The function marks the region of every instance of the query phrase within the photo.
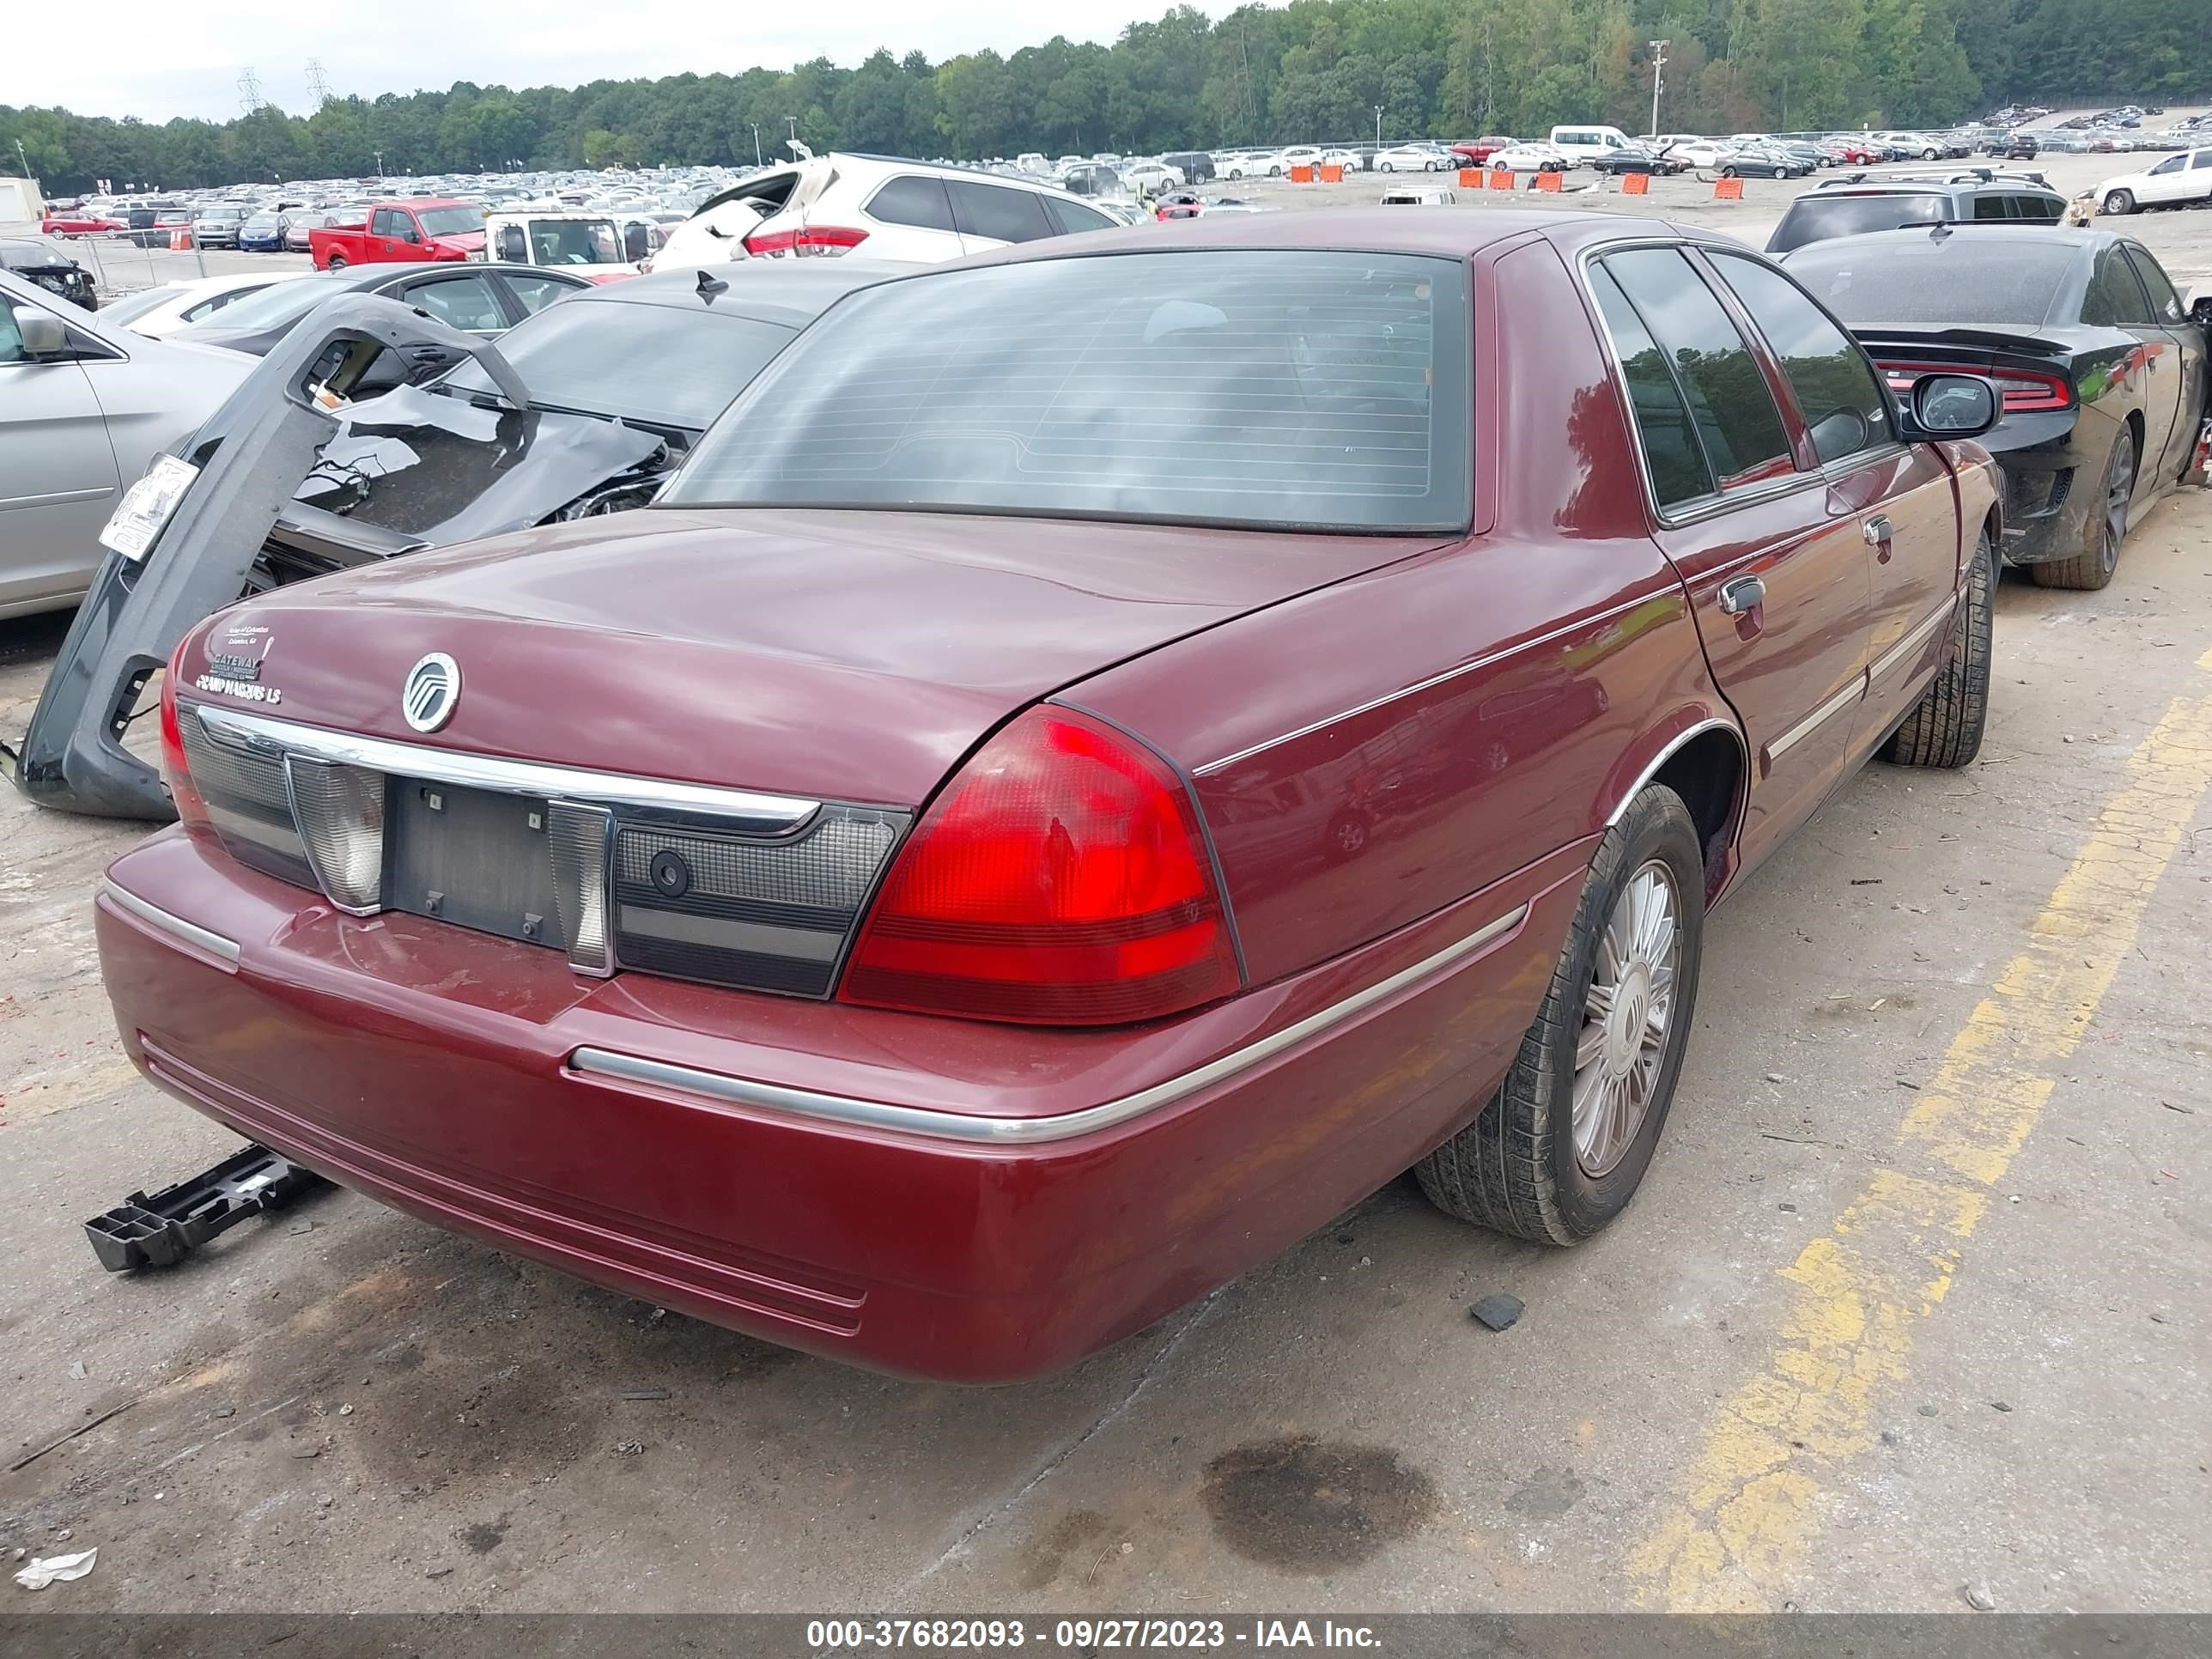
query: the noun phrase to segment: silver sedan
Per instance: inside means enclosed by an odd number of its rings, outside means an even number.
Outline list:
[[[123,330],[6,272],[0,270],[0,618],[69,607],[82,599],[104,553],[96,538],[125,490],[140,478],[156,453],[198,428],[258,364],[258,359],[227,349],[146,338]]]

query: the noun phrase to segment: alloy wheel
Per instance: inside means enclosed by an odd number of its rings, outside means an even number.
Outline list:
[[[1571,1125],[1577,1164],[1592,1179],[1602,1177],[1620,1164],[1635,1141],[1653,1102],[1671,1028],[1680,954],[1681,902],[1674,873],[1665,861],[1653,859],[1640,866],[1626,882],[1599,938],[1596,958],[1575,1056]]]
[[[2128,526],[2128,517],[2135,472],[2132,439],[2124,430],[2116,442],[2107,470],[2101,555],[2104,569],[2109,573],[2116,568]]]

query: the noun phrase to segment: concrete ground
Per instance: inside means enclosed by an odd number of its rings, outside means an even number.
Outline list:
[[[1979,763],[1957,774],[1869,769],[1713,919],[1696,1030],[1667,1137],[1638,1202],[1607,1235],[1565,1254],[1503,1241],[1442,1217],[1403,1179],[1260,1270],[1053,1382],[983,1393],[887,1380],[776,1349],[503,1258],[340,1192],[241,1228],[175,1273],[121,1279],[98,1269],[78,1224],[126,1194],[203,1168],[235,1141],[134,1077],[110,1026],[89,934],[91,884],[137,830],[40,813],[0,790],[0,1354],[9,1463],[118,1407],[121,1413],[0,1479],[0,1548],[100,1551],[94,1574],[38,1597],[42,1610],[1255,1610],[1961,1609],[1968,1593],[2003,1610],[2212,1609],[2212,1037],[2201,988],[2212,920],[2212,495],[2187,491],[2141,525],[2102,594],[2002,586],[1990,728]],[[61,630],[55,622],[0,623],[0,731],[21,732]],[[1492,1334],[1467,1308],[1492,1291],[1526,1301],[1519,1323]]]

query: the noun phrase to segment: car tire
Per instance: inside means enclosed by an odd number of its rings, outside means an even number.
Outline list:
[[[2100,213],[2112,216],[2124,216],[2135,211],[2136,204],[2131,192],[2125,190],[2115,190],[2106,196],[2100,208]]]
[[[2028,565],[2033,582],[2040,586],[2094,592],[2107,586],[2116,571],[2127,527],[2127,516],[2137,471],[2132,429],[2124,425],[2112,448],[2100,478],[2099,501],[2100,510],[2089,523],[2094,543],[2076,556]]]
[[[342,254],[332,253],[326,263],[326,270],[337,270],[346,269],[349,263]]]
[[[1394,164],[1388,162],[1379,162],[1376,167],[1376,172],[1389,173],[1395,170]]]
[[[1741,176],[1738,168],[1732,165],[1723,167],[1720,170],[1720,176],[1723,178],[1735,178]]]
[[[1474,1120],[1414,1166],[1424,1194],[1445,1212],[1517,1237],[1565,1247],[1595,1236],[1627,1206],[1648,1167],[1668,1114],[1695,1009],[1706,884],[1698,830],[1680,796],[1656,784],[1643,790],[1600,843],[1551,984],[1505,1079]],[[1665,966],[1663,1018],[1656,1048],[1647,1036],[1655,964]],[[1595,996],[1603,943],[1613,981],[1601,1003]],[[1657,937],[1661,908],[1673,925],[1663,939]],[[1584,1122],[1576,1123],[1577,1094],[1583,1096]],[[1622,950],[1626,926],[1641,935]],[[1616,994],[1632,980],[1635,988],[1625,1002]]]
[[[1996,583],[1994,552],[1985,530],[1975,544],[1964,598],[1954,623],[1948,649],[1935,679],[1880,751],[1880,758],[1897,765],[1955,769],[1969,764],[1978,755],[1985,726],[1992,656],[1993,593]]]

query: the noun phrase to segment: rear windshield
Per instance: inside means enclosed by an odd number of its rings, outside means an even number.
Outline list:
[[[524,381],[535,404],[693,429],[704,429],[793,337],[790,328],[726,313],[609,300],[553,305],[502,335],[499,349]],[[495,384],[473,360],[458,367],[440,383],[441,389],[497,395]]]
[[[227,330],[256,331],[283,325],[297,320],[323,300],[352,288],[356,280],[350,273],[332,273],[303,276],[275,283],[224,308],[206,325]]]
[[[104,306],[100,312],[101,321],[115,326],[125,325],[182,294],[185,290],[180,284],[165,284],[140,291]]]
[[[1951,217],[1946,197],[1932,194],[1820,196],[1801,198],[1787,213],[1768,244],[1769,252],[1786,252],[1818,240],[1897,228],[1912,224],[1945,221]]]
[[[712,432],[661,499],[669,503],[948,510],[1405,533],[1459,528],[1470,516],[1468,307],[1462,265],[1444,258],[1360,252],[1241,250],[1138,252],[945,271],[856,293],[804,334]]]
[[[2045,321],[2078,258],[2079,250],[2062,242],[2031,245],[2014,236],[1996,241],[1963,232],[1937,241],[1914,237],[1883,238],[1879,244],[1820,244],[1798,251],[1785,260],[1786,270],[1850,326],[2008,325],[2035,327]]]

